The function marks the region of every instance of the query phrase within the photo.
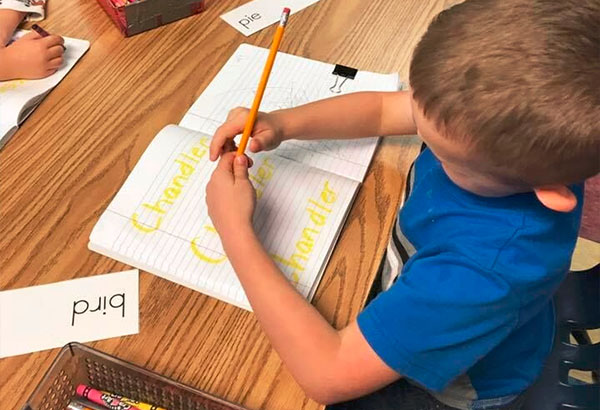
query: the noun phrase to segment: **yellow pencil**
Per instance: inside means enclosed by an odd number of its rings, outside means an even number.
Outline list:
[[[244,127],[241,140],[237,151],[237,155],[243,155],[253,128],[259,108],[268,80],[284,31],[290,13],[290,9],[286,7],[283,11],[279,24],[276,30],[266,63],[260,80],[254,100]]]

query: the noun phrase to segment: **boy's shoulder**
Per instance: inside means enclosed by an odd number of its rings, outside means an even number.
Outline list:
[[[583,187],[579,185],[570,187],[578,198],[578,206],[574,211],[567,213],[553,211],[540,204],[533,192],[494,198],[475,195],[457,186],[448,178],[439,162],[429,150],[424,150],[415,163],[409,197],[399,214],[399,227],[414,248],[423,251],[418,255],[444,253],[457,260],[467,260],[483,269],[506,272],[524,269],[531,270],[540,265],[546,267],[554,266],[561,271],[568,264],[577,236],[581,214],[581,205],[583,201]]]

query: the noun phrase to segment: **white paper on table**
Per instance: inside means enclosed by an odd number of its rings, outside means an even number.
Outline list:
[[[126,271],[70,280],[61,282],[0,292],[0,358],[38,351],[62,346],[72,341],[85,342],[139,333],[139,270]]]
[[[253,34],[270,25],[280,20],[283,9],[286,7],[290,8],[292,15],[319,1],[320,0],[253,0],[241,6],[222,15],[222,19],[246,36]]]

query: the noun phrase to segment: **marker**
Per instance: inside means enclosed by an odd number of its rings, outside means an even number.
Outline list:
[[[273,40],[266,63],[265,64],[255,97],[243,130],[242,136],[236,155],[243,155],[253,128],[259,108],[275,59],[290,13],[290,9],[286,7],[283,11],[279,24],[275,32]]]
[[[33,24],[32,27],[33,30],[37,32],[40,36],[45,37],[51,35],[40,26],[36,24]],[[64,49],[62,50],[66,50],[66,47],[63,45],[60,46]]]
[[[99,404],[110,409],[129,410],[142,410],[137,407],[127,404],[122,401],[122,397],[117,395],[100,391],[86,385],[80,384],[76,390],[76,394],[95,403]]]
[[[79,385],[76,391],[78,395],[88,399],[95,403],[105,406],[116,406],[122,406],[117,408],[121,410],[165,410],[167,409],[118,395],[105,391],[100,391],[84,385]]]
[[[146,403],[131,399],[122,396],[121,400],[123,403],[131,405],[141,410],[167,410],[164,408],[160,407]]]

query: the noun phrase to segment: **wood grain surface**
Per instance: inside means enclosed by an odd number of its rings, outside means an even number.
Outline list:
[[[127,266],[87,250],[90,231],[153,137],[166,124],[177,123],[242,41],[268,48],[273,27],[246,38],[220,19],[219,15],[245,2],[241,0],[208,0],[206,12],[126,39],[94,0],[49,0],[47,20],[42,24],[49,32],[90,40],[92,47],[65,79],[51,92],[0,153],[0,289],[4,290],[48,283],[127,269]],[[91,343],[91,346],[252,409],[316,409],[322,407],[306,397],[284,366],[250,313],[144,272],[140,276],[140,334]],[[431,19],[449,3],[441,0],[323,0],[291,17],[280,51],[377,72],[399,72],[405,80],[411,51]],[[313,303],[332,324],[341,329],[360,312],[385,248],[409,165],[418,151],[418,141],[407,137],[388,139],[381,144],[352,209]],[[58,352],[54,349],[0,360],[0,408],[20,409]]]

